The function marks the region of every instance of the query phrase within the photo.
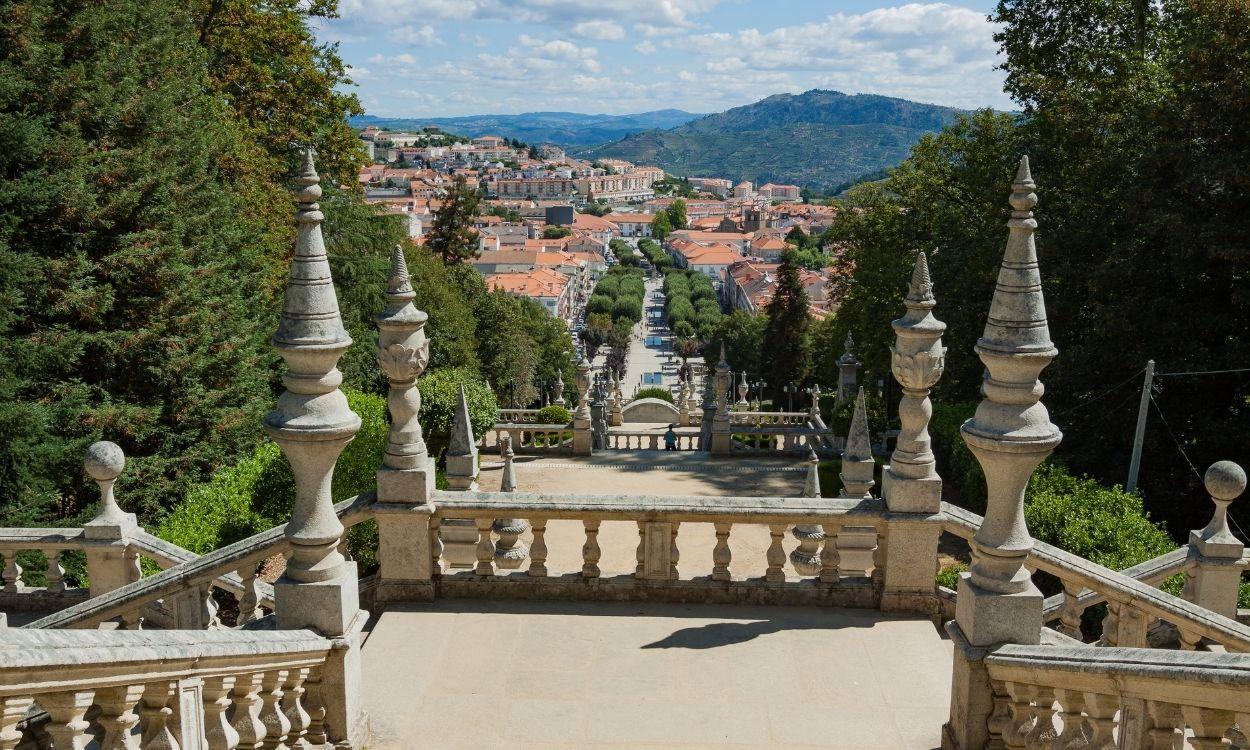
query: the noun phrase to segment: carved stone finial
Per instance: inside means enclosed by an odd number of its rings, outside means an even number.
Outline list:
[[[891,511],[936,513],[940,509],[941,481],[936,472],[935,461],[927,428],[932,414],[929,392],[943,373],[946,349],[940,340],[947,326],[932,315],[936,305],[926,255],[918,253],[905,302],[906,313],[891,323],[897,338],[891,350],[891,371],[904,390],[899,405],[900,433],[887,470],[883,477],[883,494]]]
[[[340,453],[360,428],[360,418],[350,409],[339,387],[342,379],[336,363],[352,342],[342,323],[321,230],[323,216],[316,202],[322,194],[311,151],[305,151],[297,184],[297,240],[281,318],[272,342],[288,366],[283,381],[285,388],[274,409],[264,417],[264,428],[285,453],[295,473],[296,499],[291,521],[287,524],[285,534],[293,549],[284,576],[295,582],[308,583],[338,579],[346,561],[338,550],[343,528],[332,508],[330,489],[334,466]]]
[[[840,404],[852,398],[858,384],[858,377],[860,362],[853,353],[854,342],[851,333],[848,332],[844,342],[844,353],[835,361],[838,368],[838,381],[835,396],[836,403]]]
[[[1015,594],[1034,590],[1025,562],[1033,543],[1025,522],[1023,504],[1025,487],[1034,468],[1058,445],[1062,437],[1040,400],[1043,389],[1038,376],[1058,353],[1050,338],[1034,236],[1037,225],[1031,210],[1038,203],[1026,156],[1021,161],[1010,199],[1013,210],[1008,223],[1009,235],[985,329],[974,349],[989,371],[982,387],[983,398],[974,416],[961,427],[962,436],[983,468],[988,487],[985,520],[975,536],[971,583],[988,593]]]
[[[808,462],[808,469],[802,497],[815,498],[821,497],[821,490],[819,474],[819,459],[814,449],[809,449]]]
[[[117,444],[107,441],[98,441],[89,446],[84,457],[84,472],[98,484],[101,498],[99,509],[95,517],[86,524],[85,537],[90,538],[117,538],[137,529],[136,514],[124,512],[117,503],[113,486],[125,467],[125,455]]]
[[[379,329],[377,362],[389,380],[388,408],[391,416],[387,447],[382,461],[387,468],[408,470],[422,468],[429,458],[419,418],[421,398],[416,382],[428,364],[429,344],[423,330],[429,316],[412,305],[415,297],[402,247],[396,244],[392,252],[390,273],[388,281],[386,310],[374,317]]]
[[[842,470],[840,476],[843,483],[842,497],[870,497],[870,491],[874,484],[875,462],[872,455],[871,442],[867,420],[865,396],[862,386],[857,393],[854,410],[842,458]]]
[[[589,391],[591,366],[583,354],[577,364],[576,386],[579,396],[578,406],[575,415],[575,419],[584,421],[588,424],[591,417],[590,410],[590,404],[588,396]]]
[[[1191,543],[1197,544],[1202,555],[1209,557],[1225,557],[1239,559],[1243,556],[1243,544],[1231,531],[1228,521],[1228,507],[1245,491],[1247,484],[1247,475],[1239,465],[1231,461],[1219,461],[1208,468],[1204,476],[1204,484],[1215,505],[1215,510],[1211,520],[1202,530],[1191,532]]]
[[[515,492],[517,488],[517,484],[514,463],[514,452],[512,444],[511,436],[505,435],[501,437],[504,445],[503,456],[503,472],[500,490],[502,492]]]
[[[565,385],[562,376],[562,372],[557,371],[557,380],[553,388],[554,396],[552,403],[559,406],[563,406],[566,402],[564,396]]]

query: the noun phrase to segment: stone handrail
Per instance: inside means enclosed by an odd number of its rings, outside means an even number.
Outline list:
[[[757,426],[742,424],[731,425],[733,439],[731,453],[752,454],[807,455],[811,449],[819,455],[831,456],[839,454],[846,440],[830,435],[828,431],[806,426]]]
[[[857,498],[655,496],[434,491],[430,528],[432,571],[442,570],[441,526],[445,519],[471,519],[478,532],[473,551],[477,565],[468,571],[437,576],[437,596],[504,597],[551,599],[638,599],[748,603],[822,604],[876,608],[881,602],[884,544],[890,518],[881,499]],[[600,567],[599,528],[605,522],[631,522],[639,527],[634,574],[602,577]],[[551,520],[581,521],[585,533],[580,570],[548,575],[546,529]],[[762,578],[745,578],[731,571],[733,556],[729,542],[733,527],[745,525],[767,526],[771,540],[764,555],[766,570]],[[680,526],[689,523],[712,524],[717,539],[705,574],[683,579],[678,576]],[[797,524],[820,528],[825,542],[811,569],[786,576],[788,530]],[[503,569],[519,567],[526,554],[510,555],[516,537],[509,538],[502,553],[492,538],[493,521],[500,518],[517,519],[509,525],[532,530],[528,568],[508,575]],[[854,550],[873,559],[870,565],[843,565],[842,556]],[[911,517],[910,522],[941,524],[941,516]],[[865,550],[861,543],[864,534],[872,541]],[[848,545],[840,543],[839,534],[846,532]]]
[[[781,426],[802,426],[807,425],[809,416],[808,412],[788,412],[750,411],[730,411],[730,425]]]
[[[177,545],[144,532],[135,536],[131,542],[143,555],[155,561],[163,570],[192,561],[200,556]],[[256,579],[254,570],[248,575],[241,575],[237,572],[228,572],[214,581],[214,586],[237,596],[244,596],[252,593],[258,597],[258,605],[273,609],[273,590],[272,585]]]
[[[988,725],[991,746],[1014,748],[1079,746],[1094,748],[1170,748],[1184,746],[1198,748],[1228,747],[1225,737],[1236,738],[1238,747],[1245,747],[1242,731],[1250,718],[1250,655],[1125,648],[1098,648],[1082,645],[1057,647],[1005,645],[989,651],[984,660],[993,690],[994,706]]]
[[[1190,548],[1185,546],[1120,571],[1123,575],[1156,587],[1172,576],[1190,569],[1194,566],[1194,561]],[[1097,591],[1084,590],[1074,599],[1069,593],[1060,593],[1047,598],[1044,602],[1043,616],[1045,621],[1049,622],[1059,618],[1066,605],[1070,610],[1074,607],[1083,612],[1087,608],[1107,601],[1105,595]]]
[[[177,598],[175,619],[179,628],[199,630],[216,626],[216,610],[210,590],[216,580],[227,573],[251,566],[286,549],[285,526],[278,526],[172,567],[156,575],[133,582],[107,593],[27,624],[24,628],[76,628],[93,627],[115,618],[121,618],[123,627],[136,628],[146,607],[163,598]],[[344,526],[349,527],[368,518],[376,494],[368,493],[337,503],[334,508]]]
[[[1159,619],[1177,627],[1184,648],[1193,649],[1202,638],[1217,643],[1231,651],[1250,652],[1250,628],[1235,620],[1181,599],[1123,573],[1107,568],[1043,542],[1035,541],[1028,560],[1030,566],[1059,578],[1074,600],[1084,588],[1098,592],[1110,603],[1111,615],[1104,623],[1104,641],[1109,645],[1146,646],[1147,619]],[[970,540],[980,527],[983,518],[968,510],[943,502],[944,530]],[[1073,636],[1071,617],[1065,617],[1065,627],[1059,630]]]
[[[538,409],[498,409],[496,423],[511,424],[523,424],[536,423],[540,410]]]
[[[309,630],[184,632],[174,631],[77,631],[8,630],[0,648],[0,741],[5,747],[46,745],[45,738],[58,748],[86,747],[94,738],[101,747],[137,747],[131,733],[138,727],[146,747],[216,748],[224,747],[305,747],[326,742],[325,709],[320,688],[335,643]],[[100,711],[86,718],[93,705]]]

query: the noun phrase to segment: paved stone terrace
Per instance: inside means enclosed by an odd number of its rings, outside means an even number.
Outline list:
[[[375,738],[370,749],[428,747],[443,750],[588,750],[640,748],[708,749],[839,748],[862,750],[930,750],[939,746],[940,728],[948,713],[951,648],[928,620],[894,618],[874,611],[807,608],[595,603],[528,603],[497,601],[442,601],[387,611],[375,625],[363,650],[364,697]]]

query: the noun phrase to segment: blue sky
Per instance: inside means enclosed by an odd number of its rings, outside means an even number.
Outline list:
[[[992,0],[902,3],[861,0],[340,0],[340,18],[321,25],[319,39],[338,42],[369,114],[420,117],[554,110],[621,114],[673,107],[698,112],[718,111],[778,93],[820,88],[882,94],[960,107],[1011,107],[1003,92],[992,26],[986,19]]]

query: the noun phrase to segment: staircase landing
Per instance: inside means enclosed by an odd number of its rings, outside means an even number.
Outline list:
[[[369,748],[432,747],[442,750],[692,748],[829,748],[930,750],[939,747],[940,728],[949,710],[951,646],[926,619],[902,619],[875,611],[810,608],[444,600],[386,611],[375,624],[363,650],[364,700],[374,738]]]

